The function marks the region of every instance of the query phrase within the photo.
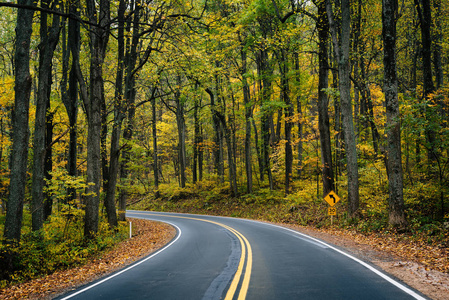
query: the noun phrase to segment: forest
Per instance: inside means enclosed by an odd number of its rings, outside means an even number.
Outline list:
[[[14,277],[22,279],[80,262],[92,251],[99,251],[126,237],[125,211],[129,208],[220,214],[323,227],[331,225],[324,196],[333,191],[341,197],[333,224],[363,231],[393,231],[420,238],[425,234],[427,242],[448,248],[449,208],[449,129],[447,121],[449,106],[448,74],[449,68],[449,3],[445,0],[290,0],[82,0],[19,0],[0,3],[0,231],[2,237],[0,286]],[[51,257],[54,263],[41,270],[26,270],[19,266]]]

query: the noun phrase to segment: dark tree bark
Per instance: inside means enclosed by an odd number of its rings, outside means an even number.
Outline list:
[[[185,189],[186,183],[186,173],[185,175],[186,167],[186,147],[185,143],[186,137],[186,127],[184,115],[185,115],[185,104],[182,100],[180,96],[180,91],[175,91],[175,96],[176,113],[176,117],[178,132],[178,154],[180,170],[180,187]],[[181,80],[178,75],[178,84],[180,87]]]
[[[436,89],[443,87],[444,81],[444,76],[442,65],[442,50],[443,34],[442,30],[443,30],[441,22],[441,0],[434,0],[433,3],[435,14],[434,16],[435,22],[434,47],[434,60],[433,58],[435,73]]]
[[[157,125],[156,104],[156,97],[152,97],[151,101],[152,111],[152,121],[153,143],[153,161],[154,183],[155,195],[157,199],[159,196],[159,172],[158,153],[157,132]]]
[[[280,65],[279,65],[281,77],[281,94],[284,102],[286,106],[284,110],[285,118],[285,125],[284,123],[285,131],[285,183],[285,195],[289,194],[291,191],[291,183],[293,168],[292,132],[293,122],[292,124],[293,114],[293,105],[290,98],[290,91],[288,75],[289,71],[288,66],[288,59],[286,49],[282,49],[280,52]]]
[[[109,0],[100,0],[99,9],[97,13],[96,3],[92,0],[87,0],[87,11],[90,22],[101,26],[90,26],[90,49],[91,53],[90,70],[90,93],[89,98],[85,106],[87,110],[88,126],[87,147],[87,184],[85,202],[84,234],[86,238],[90,239],[94,238],[98,230],[100,193],[101,171],[101,154],[102,104],[104,100],[103,74],[102,69],[105,57],[107,44],[109,38],[110,12],[110,4]]]
[[[46,147],[44,167],[44,177],[46,181],[45,186],[48,186],[48,182],[53,178],[51,173],[53,166],[52,152],[53,134],[53,129],[54,127],[53,122],[53,118],[54,112],[50,112],[50,90],[48,90],[48,113],[46,117]],[[53,202],[52,196],[49,192],[44,192],[44,220],[46,220],[51,216],[52,212]]]
[[[201,104],[199,99],[195,95],[194,102],[194,113],[193,111],[194,119],[194,135],[193,156],[193,166],[192,170],[193,176],[193,183],[197,183],[198,179],[199,151],[201,146],[200,143],[200,128],[198,112],[199,112],[199,107]],[[198,86],[194,87],[197,91],[198,87]]]
[[[131,32],[132,28],[132,37],[126,41],[125,60],[125,91],[124,89],[127,112],[127,122],[123,132],[123,138],[125,145],[121,153],[122,157],[120,169],[120,180],[124,182],[129,175],[129,171],[128,167],[131,156],[130,153],[130,146],[126,145],[132,138],[134,133],[135,101],[136,92],[135,89],[135,67],[137,63],[138,56],[139,40],[140,34],[141,8],[140,4],[135,6],[134,19],[127,24],[127,32]],[[120,189],[119,198],[120,207],[126,207],[126,205],[128,194],[126,187]]]
[[[359,207],[359,191],[358,174],[357,153],[353,119],[353,112],[350,91],[350,60],[349,56],[350,40],[350,4],[349,0],[341,0],[341,46],[339,45],[336,25],[334,21],[332,6],[330,0],[326,0],[326,7],[336,57],[338,62],[339,78],[339,84],[341,103],[342,124],[344,135],[347,164],[348,190],[348,212],[351,217],[355,217]]]
[[[214,146],[212,152],[213,152],[214,166],[215,171],[219,176],[222,183],[225,181],[223,177],[224,173],[223,160],[223,133],[219,117],[218,118],[218,113],[216,109],[215,96],[214,92],[207,87],[206,91],[209,95],[212,114],[212,118],[214,131]]]
[[[334,129],[337,133],[335,136],[335,161],[334,159],[335,171],[334,173],[335,177],[335,182],[338,182],[338,177],[341,176],[343,156],[344,156],[344,134],[342,129],[341,118],[341,104],[340,97],[334,94],[333,98],[335,115],[334,116]],[[332,88],[337,91],[338,85],[338,67],[336,68],[332,67],[332,77],[333,79],[332,84]],[[330,51],[334,54],[330,56],[333,66],[337,64],[335,55],[334,51]],[[335,192],[339,193],[338,192],[338,187],[339,186],[335,185]]]
[[[431,33],[432,20],[430,0],[414,0],[420,22],[422,43],[423,72],[424,95],[427,96],[435,90],[432,75],[432,71],[431,46],[432,42]]]
[[[28,123],[29,119],[29,106],[32,80],[29,69],[30,53],[30,44],[32,29],[32,24],[34,11],[26,9],[17,8],[17,18],[15,48],[14,63],[15,68],[14,72],[15,78],[15,97],[14,108],[12,114],[12,149],[10,159],[10,181],[9,194],[4,229],[4,238],[7,243],[12,242],[18,243],[20,241],[23,211],[23,203],[25,194],[29,133]],[[25,5],[34,5],[33,1],[29,0],[18,0],[18,4]]]
[[[270,148],[270,124],[271,116],[272,114],[268,104],[270,100],[271,96],[271,76],[273,72],[268,64],[268,53],[266,49],[261,49],[257,55],[258,57],[256,60],[259,66],[258,67],[260,74],[258,74],[262,77],[261,100],[261,141],[262,139],[261,148],[262,166],[261,179],[263,182],[263,175],[266,174],[268,175],[270,191],[274,189],[274,186],[271,169]]]
[[[297,156],[298,160],[297,169],[298,176],[300,179],[302,175],[303,147],[303,141],[302,143],[303,135],[303,126],[301,118],[302,116],[302,108],[301,99],[300,95],[297,95],[296,100],[297,111],[298,120],[297,124],[298,128],[298,135]],[[295,59],[295,65],[296,77],[297,85],[300,86],[301,79],[300,76],[299,59],[298,54],[296,51],[294,55]]]
[[[67,167],[68,175],[73,176],[71,177],[77,176],[77,128],[78,104],[78,80],[82,86],[83,84],[83,78],[78,78],[77,67],[79,64],[80,40],[80,23],[72,19],[69,19],[68,24],[68,34],[67,39],[65,42],[66,36],[63,32],[63,73],[61,82],[62,100],[68,115],[70,129],[69,130],[69,145],[67,163]],[[69,13],[75,16],[79,16],[78,2],[71,2],[69,8]],[[76,190],[73,188],[68,188],[67,193],[67,198],[66,202],[72,202],[76,197]],[[72,56],[71,68],[69,73],[70,52]],[[67,80],[69,85],[67,89]]]
[[[328,48],[329,26],[326,10],[326,5],[325,0],[320,0],[316,2],[318,9],[318,15],[317,24],[319,40],[319,71],[318,94],[318,105],[320,141],[322,169],[323,196],[326,196],[330,191],[334,190],[334,179],[332,159],[331,142],[330,134],[329,115],[328,109],[329,101],[328,96],[325,90],[328,88]]]
[[[386,122],[387,144],[387,164],[389,187],[389,224],[395,227],[404,227],[406,223],[404,211],[402,166],[401,155],[401,136],[399,106],[398,93],[398,85],[396,69],[396,22],[398,6],[397,0],[383,0],[382,11],[382,31],[384,50],[384,89],[386,105],[387,123]]]
[[[245,165],[247,194],[251,194],[253,191],[252,175],[252,171],[251,142],[251,126],[252,110],[250,90],[246,76],[247,70],[247,54],[243,44],[240,51],[242,63],[241,67],[242,83],[243,96],[244,100],[245,110]]]
[[[52,75],[51,76],[52,66],[52,61],[55,49],[59,39],[60,27],[60,17],[54,14],[51,28],[48,28],[47,21],[48,17],[46,12],[41,12],[40,31],[39,58],[39,69],[38,76],[39,80],[37,98],[35,118],[35,127],[33,143],[33,175],[31,191],[32,197],[32,231],[38,231],[43,227],[44,217],[44,190],[45,180],[44,182],[45,172],[44,168],[46,153],[47,116],[49,113],[50,94]],[[40,3],[43,8],[49,8],[49,0],[44,0]],[[57,6],[59,2],[53,4]]]
[[[112,130],[110,150],[110,156],[107,187],[105,200],[105,204],[109,225],[113,228],[118,226],[115,206],[115,200],[117,180],[119,170],[120,144],[120,138],[123,119],[125,118],[126,114],[123,96],[123,84],[124,62],[124,53],[125,49],[124,34],[125,21],[124,18],[126,7],[125,0],[120,0],[118,12],[118,31],[117,33],[118,49],[117,57],[118,61],[116,77],[116,86],[114,101],[114,121]],[[125,216],[126,204],[125,207],[120,206],[119,213],[119,219],[124,222]]]
[[[431,50],[432,42],[431,32],[432,20],[430,0],[415,0],[415,6],[417,10],[421,28],[422,54],[423,83],[424,93],[424,98],[430,101],[429,97],[435,90],[432,74],[432,60],[431,58],[432,54]],[[425,133],[428,145],[428,159],[432,162],[437,162],[439,155],[437,149],[436,133],[432,128],[432,124],[425,127]],[[431,117],[428,110],[425,111],[426,118],[430,121]]]
[[[260,148],[259,136],[255,120],[252,118],[251,122],[254,132],[255,147],[258,161],[259,167],[260,180],[263,181],[263,161],[261,153]]]
[[[202,181],[203,177],[203,168],[204,170],[203,163],[204,153],[203,146],[201,146],[198,150],[198,165],[199,177],[199,181]],[[203,145],[203,128],[200,124],[200,132],[199,141],[200,145]]]
[[[104,94],[104,86],[103,88],[101,100],[101,122],[100,145],[101,160],[102,188],[103,191],[107,191],[108,187],[109,177],[108,156],[107,149],[108,124],[107,118],[108,114],[106,104],[106,100]]]
[[[353,77],[356,82],[360,82],[359,61],[361,65],[361,59],[363,56],[361,49],[360,43],[361,25],[362,0],[357,0],[357,5],[355,11],[354,21],[352,35],[353,35],[352,39],[353,52],[354,54],[351,60],[353,71]],[[354,114],[355,132],[356,136],[360,138],[365,138],[362,135],[363,129],[366,128],[366,122],[364,117],[365,109],[365,105],[364,98],[360,96],[361,91],[359,87],[361,85],[357,84],[353,87],[354,101]]]
[[[221,127],[224,133],[224,137],[226,142],[227,152],[227,156],[229,172],[229,182],[230,186],[231,196],[236,196],[238,192],[237,187],[237,183],[236,179],[237,175],[235,160],[235,157],[232,144],[232,134],[229,124],[228,126],[229,121],[226,120],[226,105],[224,97],[222,93],[218,93],[218,98],[220,102],[219,109],[215,107],[216,114],[220,122]],[[217,91],[221,91],[218,80],[217,81]]]

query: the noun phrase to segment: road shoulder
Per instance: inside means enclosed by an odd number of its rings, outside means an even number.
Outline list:
[[[354,239],[354,236],[338,230],[326,230],[326,231],[308,227],[282,224],[275,224],[295,230],[334,245],[347,252],[365,261],[373,264],[387,273],[397,278],[406,284],[434,300],[449,300],[449,274],[429,269],[424,265],[400,256],[386,250],[381,251],[363,239]]]

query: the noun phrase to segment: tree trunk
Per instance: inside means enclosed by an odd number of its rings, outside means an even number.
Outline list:
[[[422,67],[423,71],[423,79],[424,97],[429,101],[429,96],[433,93],[435,89],[433,81],[432,72],[431,46],[432,46],[431,30],[432,22],[431,9],[430,0],[415,0],[415,6],[417,10],[420,21],[422,42],[422,55],[423,63]],[[425,129],[426,138],[428,143],[428,158],[430,162],[436,162],[439,155],[437,149],[436,133],[432,128],[432,124],[428,124]],[[430,123],[431,117],[427,108],[425,114]]]
[[[153,143],[153,161],[154,183],[155,195],[157,199],[159,196],[159,174],[158,153],[157,132],[157,125],[156,104],[156,97],[152,97],[151,101],[152,109],[152,121]]]
[[[186,167],[186,148],[185,144],[186,134],[184,114],[185,112],[184,104],[180,98],[180,92],[176,90],[175,94],[176,110],[176,116],[178,132],[178,154],[179,158],[180,176],[180,187],[185,189],[186,183],[186,173],[185,175]],[[180,84],[180,78],[178,78],[178,84]]]
[[[290,98],[290,91],[288,75],[289,71],[288,66],[288,59],[287,54],[285,49],[282,49],[280,55],[280,62],[281,86],[281,91],[282,97],[286,106],[285,109],[285,125],[284,123],[285,131],[285,182],[285,194],[288,195],[291,191],[291,184],[293,165],[293,159],[292,138],[291,133],[292,129],[293,109],[293,105]]]
[[[101,174],[101,141],[102,119],[102,104],[104,100],[103,75],[102,69],[104,61],[106,48],[109,37],[109,33],[110,5],[109,0],[100,0],[98,26],[91,25],[90,32],[90,49],[91,53],[90,72],[90,91],[89,100],[85,105],[87,109],[88,127],[87,146],[88,144],[87,157],[87,184],[85,202],[85,215],[84,234],[86,238],[90,239],[94,238],[98,230]],[[90,22],[97,25],[97,14],[95,1],[87,0],[87,10]]]
[[[102,183],[103,183],[102,190],[106,192],[108,188],[109,176],[108,159],[107,146],[108,126],[107,117],[108,111],[107,113],[106,101],[104,97],[104,86],[103,88],[101,100],[101,123],[100,146],[101,155]]]
[[[435,13],[435,23],[434,46],[434,60],[433,58],[435,73],[436,89],[439,89],[443,87],[444,80],[444,76],[442,65],[442,57],[441,59],[442,50],[443,36],[441,20],[441,0],[434,0],[433,4]]]
[[[338,63],[341,106],[342,122],[344,135],[347,164],[348,192],[348,212],[351,217],[355,217],[359,207],[359,191],[358,174],[357,153],[353,119],[353,112],[350,91],[350,60],[349,56],[350,40],[350,4],[349,0],[341,0],[341,48],[339,45],[337,35],[337,29],[335,23],[330,0],[326,0],[326,7],[335,51]]]
[[[325,0],[321,0],[317,2],[318,8],[318,18],[317,22],[319,41],[319,71],[318,94],[318,105],[320,141],[321,153],[323,192],[323,197],[327,195],[330,191],[334,190],[334,180],[331,145],[329,118],[328,106],[329,102],[327,93],[325,91],[328,87],[328,47],[329,25],[326,10],[326,5]]]
[[[230,186],[231,196],[236,196],[238,192],[237,187],[237,181],[236,179],[237,175],[235,159],[235,153],[233,145],[232,132],[231,125],[228,124],[231,123],[230,118],[226,121],[226,105],[223,93],[218,93],[218,99],[220,102],[220,111],[217,110],[217,115],[220,121],[223,130],[226,143],[227,151],[227,156],[229,172],[229,182]],[[216,90],[220,92],[223,88],[219,86],[219,83],[217,79],[217,86]],[[231,82],[228,82],[229,87]],[[233,97],[232,93],[230,97]]]
[[[35,119],[35,127],[33,143],[33,177],[31,190],[32,198],[32,231],[38,231],[43,227],[44,217],[44,194],[43,190],[45,183],[44,179],[45,175],[44,169],[46,152],[46,131],[47,133],[46,123],[50,99],[48,98],[50,93],[51,83],[52,60],[55,49],[59,39],[60,25],[60,17],[54,14],[51,28],[48,30],[47,21],[47,13],[41,11],[40,34],[39,57],[39,71],[38,75],[39,79]],[[49,7],[49,1],[44,0],[41,5],[44,9]]]
[[[341,176],[342,164],[342,159],[344,151],[344,143],[343,145],[344,135],[342,130],[341,119],[341,110],[340,99],[339,95],[334,95],[334,109],[335,113],[334,118],[334,129],[336,133],[335,138],[335,161],[334,159],[335,171],[334,173],[335,177],[335,182],[338,182],[338,177]],[[333,79],[332,84],[332,88],[336,90],[338,86],[338,71],[334,68],[332,68],[332,77]],[[335,54],[332,56],[332,60],[333,66],[337,65]],[[335,192],[338,193],[338,187],[339,186],[335,185]]]
[[[387,164],[389,187],[389,224],[395,227],[404,227],[406,223],[404,211],[403,190],[403,181],[401,155],[401,136],[399,106],[398,93],[398,85],[396,69],[396,20],[398,5],[397,0],[383,0],[382,10],[382,14],[384,54],[384,89],[386,105],[387,123],[386,122],[387,145]]]
[[[198,180],[198,163],[200,144],[200,127],[198,113],[199,108],[200,104],[196,96],[195,95],[194,104],[194,135],[193,156],[193,166],[192,170],[193,176],[193,183],[196,183]],[[196,85],[195,89],[197,90],[198,87]]]
[[[247,55],[246,51],[243,46],[240,50],[242,65],[241,69],[243,94],[245,109],[245,168],[247,183],[246,181],[247,193],[250,194],[253,192],[252,173],[252,169],[251,162],[252,164],[251,149],[251,128],[252,108],[250,91],[247,80],[246,76],[247,70]]]
[[[262,76],[261,107],[261,125],[262,147],[261,152],[263,164],[263,173],[268,175],[270,191],[274,189],[274,187],[271,169],[270,148],[270,126],[271,112],[268,103],[271,97],[271,79],[272,71],[268,65],[268,54],[266,49],[262,49],[259,54],[260,74]]]
[[[69,121],[69,142],[67,164],[68,175],[73,177],[77,176],[77,127],[78,105],[78,82],[79,80],[81,85],[83,78],[78,78],[77,71],[77,66],[79,63],[80,41],[80,23],[72,19],[68,19],[68,31],[67,46],[63,52],[63,76],[61,81],[62,101],[66,109]],[[76,197],[76,192],[75,188],[69,187],[67,191],[67,197],[66,202],[72,202]],[[69,7],[69,12],[75,16],[79,16],[79,12],[77,2],[72,2]],[[69,86],[67,90],[67,75],[69,66],[70,52],[72,55],[72,59],[71,68],[69,76]],[[65,38],[64,33],[62,38]]]
[[[115,204],[115,200],[117,180],[120,165],[119,161],[120,153],[120,138],[123,120],[125,117],[125,111],[123,95],[124,53],[125,49],[124,34],[124,30],[125,22],[124,18],[126,7],[125,0],[120,0],[118,12],[118,30],[117,35],[118,47],[117,60],[118,58],[117,67],[114,103],[114,121],[112,131],[110,150],[110,158],[108,174],[108,179],[105,200],[104,202],[110,227],[114,228],[118,226]],[[119,214],[119,219],[124,222],[126,215],[126,206],[120,205]]]
[[[134,19],[128,23],[127,30],[130,33],[132,28],[132,37],[126,41],[125,66],[126,71],[125,74],[125,87],[124,91],[127,111],[127,122],[123,132],[123,138],[125,145],[121,153],[122,157],[120,168],[120,179],[124,185],[125,181],[129,174],[128,166],[130,159],[130,146],[125,144],[129,143],[133,136],[134,132],[135,102],[135,95],[136,97],[135,86],[134,70],[137,62],[140,32],[141,7],[140,4],[136,6],[134,13]],[[120,207],[126,207],[126,204],[128,196],[127,187],[121,187],[119,194],[119,199]]]
[[[220,179],[223,184],[223,177],[224,173],[223,166],[223,132],[218,115],[216,108],[215,99],[215,95],[213,91],[208,88],[207,87],[206,91],[209,95],[210,99],[212,115],[213,126],[215,135],[214,136],[214,146],[212,151],[213,153],[214,164],[214,168],[216,172],[220,178]]]
[[[296,99],[297,111],[297,116],[298,120],[297,124],[298,128],[298,135],[297,156],[298,160],[297,169],[298,176],[300,179],[302,175],[302,171],[303,149],[303,141],[302,143],[303,135],[303,126],[301,118],[302,118],[302,108],[301,99],[300,95],[297,95]],[[295,59],[295,66],[297,86],[300,87],[300,84],[301,80],[300,76],[299,57],[297,52],[296,51],[294,55]]]
[[[15,96],[14,109],[12,113],[12,148],[10,158],[10,175],[9,198],[7,204],[7,209],[4,227],[4,237],[7,242],[20,242],[23,210],[23,203],[25,194],[29,133],[28,123],[29,119],[29,106],[32,80],[29,69],[30,53],[30,44],[34,10],[18,8],[17,13],[16,35],[14,61],[15,70]],[[33,1],[27,0],[18,0],[18,4],[23,5],[34,5]]]
[[[203,159],[204,155],[203,146],[201,146],[198,151],[198,165],[199,177],[199,181],[202,181],[203,177]],[[204,127],[200,126],[200,131],[199,144],[202,145],[203,145],[203,128]]]
[[[52,152],[52,146],[51,146],[53,138],[53,129],[54,127],[53,122],[53,118],[54,112],[50,112],[50,90],[48,90],[48,98],[47,96],[48,104],[48,113],[46,117],[46,148],[44,164],[44,177],[46,182],[45,184],[46,188],[52,177],[51,171],[53,167]],[[46,220],[51,216],[52,212],[53,201],[51,193],[44,192],[44,221]]]
[[[263,161],[260,149],[260,145],[258,132],[255,120],[252,117],[251,121],[254,132],[255,145],[256,151],[259,167],[260,180],[263,181],[264,176],[263,175]]]

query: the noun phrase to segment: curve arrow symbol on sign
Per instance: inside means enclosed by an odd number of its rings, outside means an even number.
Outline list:
[[[324,199],[330,206],[334,206],[338,201],[339,203],[340,198],[334,191],[330,191],[324,198]]]

